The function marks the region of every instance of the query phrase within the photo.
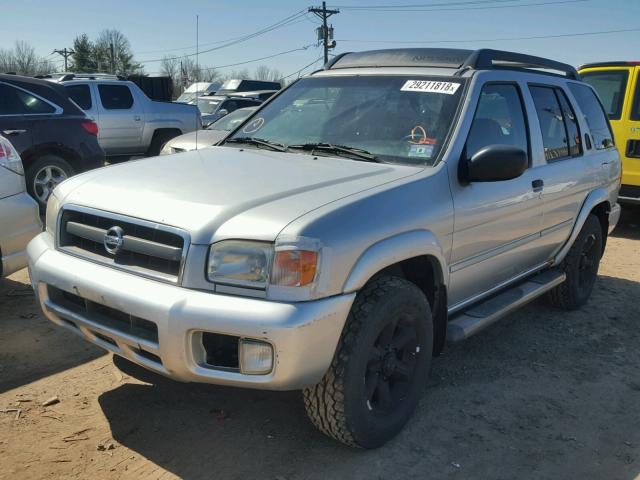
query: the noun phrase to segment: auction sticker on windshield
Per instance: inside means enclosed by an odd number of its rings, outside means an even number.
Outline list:
[[[401,91],[413,91],[433,93],[440,93],[452,95],[455,94],[460,85],[460,83],[435,81],[417,80],[409,80],[402,86]]]

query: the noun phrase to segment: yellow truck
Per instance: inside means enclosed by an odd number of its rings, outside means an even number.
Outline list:
[[[610,122],[613,129],[616,143],[623,164],[622,185],[618,199],[620,203],[640,204],[640,61],[633,62],[613,62],[591,63],[579,67],[579,72],[583,80],[594,88],[598,94],[609,117]]]

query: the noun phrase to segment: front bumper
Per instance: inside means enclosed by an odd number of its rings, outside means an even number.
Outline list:
[[[0,246],[1,274],[6,276],[27,266],[26,248],[29,241],[43,230],[39,215],[38,204],[24,191],[23,193],[0,199]]]
[[[309,302],[283,303],[203,292],[162,283],[93,263],[55,250],[51,235],[43,232],[28,245],[28,252],[31,280],[44,313],[52,322],[65,327],[94,343],[151,370],[179,381],[210,383],[273,390],[295,390],[317,383],[329,367],[355,294],[343,295]],[[202,331],[264,341],[272,345],[274,353],[274,367],[268,375],[251,375],[208,366],[204,360]],[[157,327],[157,342],[119,329],[89,314],[79,313],[59,304],[48,293],[52,286],[86,300],[154,323]]]

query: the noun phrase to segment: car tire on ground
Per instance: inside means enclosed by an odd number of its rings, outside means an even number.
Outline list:
[[[303,391],[306,412],[314,425],[327,435],[347,445],[368,448],[379,447],[396,435],[408,421],[416,407],[426,384],[433,351],[433,327],[430,306],[423,292],[413,284],[401,278],[384,276],[371,281],[357,296],[349,315],[330,367],[319,383]]]
[[[47,154],[39,158],[31,165],[26,170],[26,177],[27,191],[38,203],[41,213],[45,213],[48,197],[57,185],[74,174],[73,168],[67,161],[57,155]]]
[[[551,305],[567,310],[574,310],[582,306],[588,301],[596,281],[599,264],[602,253],[603,235],[599,219],[591,213],[587,219],[570,250],[561,265],[566,275],[566,280],[547,294],[547,299]]]
[[[147,156],[158,156],[166,143],[177,136],[180,135],[180,131],[162,131],[158,132],[155,132],[150,146],[147,151]]]

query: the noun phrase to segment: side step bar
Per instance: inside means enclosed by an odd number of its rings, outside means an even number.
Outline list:
[[[449,322],[447,328],[447,340],[452,341],[461,341],[466,339],[499,320],[499,319],[531,301],[565,281],[566,277],[565,273],[557,269],[549,269],[533,277],[502,292],[455,315]]]

